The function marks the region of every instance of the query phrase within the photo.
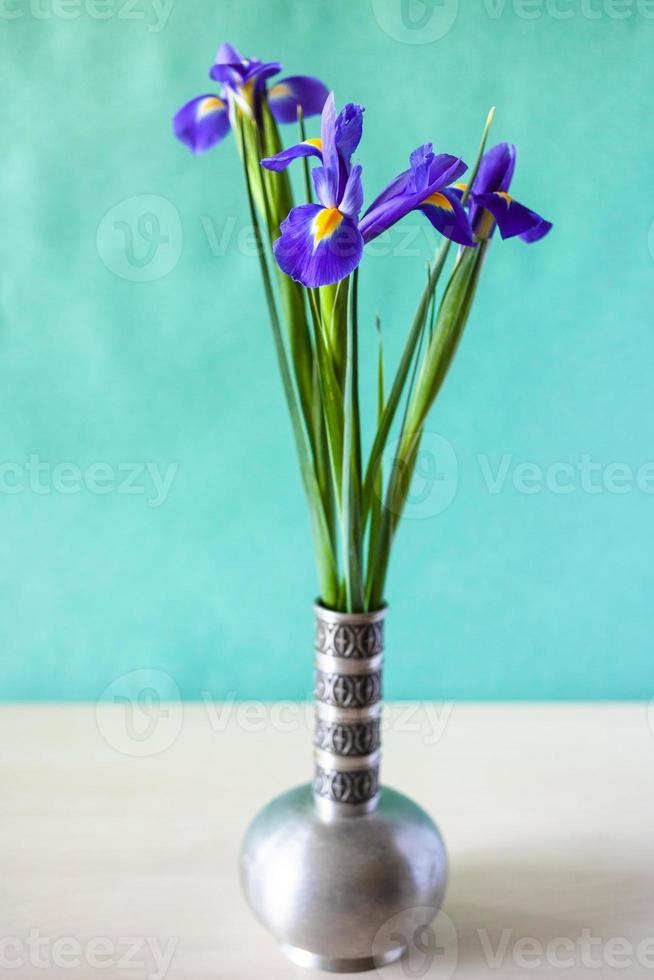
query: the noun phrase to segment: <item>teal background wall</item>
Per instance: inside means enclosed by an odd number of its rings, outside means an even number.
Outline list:
[[[311,601],[316,589],[307,522],[259,284],[234,144],[194,159],[170,135],[170,117],[183,100],[212,89],[206,75],[219,41],[229,39],[248,54],[283,60],[289,73],[316,73],[336,89],[337,101],[361,101],[368,109],[361,153],[368,198],[403,167],[410,149],[424,141],[472,159],[489,105],[498,105],[494,135],[520,147],[514,194],[555,221],[555,232],[539,246],[494,242],[469,330],[432,420],[420,477],[396,546],[389,587],[388,696],[399,698],[639,698],[654,694],[652,667],[653,519],[654,204],[653,183],[654,8],[646,2],[446,0],[430,9],[413,0],[407,28],[399,0],[137,0],[4,0],[0,17],[0,59],[3,65],[0,269],[0,518],[0,696],[6,699],[95,699],[118,676],[145,667],[168,673],[184,697],[290,698],[308,695],[311,683]],[[389,363],[397,357],[433,240],[426,226],[410,221],[366,260],[362,350],[372,376],[375,310],[381,310]],[[152,474],[173,483],[158,492]]]

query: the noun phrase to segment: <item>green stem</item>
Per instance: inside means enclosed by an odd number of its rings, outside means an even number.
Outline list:
[[[314,344],[321,402],[329,453],[329,460],[335,498],[339,514],[342,506],[343,417],[343,395],[333,369],[333,365],[327,344],[320,310],[316,297],[316,290],[308,290],[313,317],[314,329]]]
[[[354,271],[352,280],[350,313],[347,325],[346,369],[344,399],[344,428],[342,477],[343,481],[342,500],[342,548],[345,573],[346,605],[348,613],[362,611],[364,607],[362,572],[362,542],[361,538],[360,489],[360,433],[358,383],[358,330],[357,315],[358,293],[358,270]]]
[[[426,321],[432,294],[437,284],[451,246],[450,242],[446,240],[442,245],[435,263],[431,271],[407,338],[400,362],[379,423],[370,453],[363,485],[362,506],[364,522],[367,521],[372,501],[377,473],[380,466],[390,430],[396,414],[418,343],[421,337]]]
[[[267,226],[269,243],[271,247],[278,236],[280,223],[287,215],[293,205],[291,189],[288,174],[268,171],[260,166],[259,161],[265,156],[272,156],[282,148],[276,124],[265,103],[262,107],[263,121],[263,130],[248,121],[241,121],[241,130],[245,136],[247,126],[249,147],[243,141],[243,150],[250,180],[256,179],[260,205]],[[313,354],[302,287],[282,272],[275,262],[277,283],[286,325],[292,365],[303,417],[314,461],[316,465],[319,450],[318,439],[313,426]],[[256,204],[257,195],[252,194]]]
[[[476,251],[467,250],[450,283],[442,302],[433,337],[430,343],[405,417],[397,453],[392,468],[381,522],[375,567],[369,575],[366,597],[373,608],[380,604],[383,597],[392,541],[405,504],[414,470],[425,420],[443,384],[455,355],[470,313],[489,243],[485,240]]]
[[[299,407],[286,355],[281,327],[273,293],[272,284],[246,163],[242,124],[240,130],[241,145],[244,156],[244,172],[249,209],[255,236],[275,347],[284,391],[291,420],[293,433],[300,465],[301,475],[312,522],[321,589],[321,597],[328,606],[338,601],[338,578],[336,560],[332,550],[330,533],[323,506],[317,479],[311,461],[310,451],[306,441]]]
[[[370,519],[368,535],[367,569],[370,570],[374,564],[380,526],[382,509],[383,481],[383,463],[379,464],[377,471],[374,486],[374,491],[370,511]],[[376,320],[376,326],[379,337],[379,347],[377,369],[377,424],[379,428],[385,406],[384,353],[380,319],[377,315]],[[365,608],[369,608],[367,600]],[[368,593],[365,600],[369,598]]]
[[[428,315],[429,305],[441,274],[452,243],[447,240],[442,244],[431,271],[412,324],[382,418],[378,426],[371,450],[363,486],[363,521],[367,521],[375,485],[376,474],[380,465],[391,427],[395,418],[416,348],[423,332]],[[482,135],[475,163],[472,169],[469,183],[462,196],[462,203],[465,204],[482,160],[495,111],[493,107],[489,112]]]

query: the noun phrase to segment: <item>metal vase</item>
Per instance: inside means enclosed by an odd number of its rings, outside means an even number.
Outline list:
[[[285,954],[298,965],[336,972],[364,971],[393,962],[402,956],[415,934],[429,924],[441,905],[447,880],[447,861],[441,835],[429,816],[406,796],[379,785],[380,733],[385,609],[365,614],[340,614],[316,605],[314,781],[278,796],[259,813],[247,831],[241,854],[241,872],[244,891],[253,912],[278,941]]]

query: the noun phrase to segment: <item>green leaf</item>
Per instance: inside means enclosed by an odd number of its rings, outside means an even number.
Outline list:
[[[447,375],[469,316],[489,242],[485,241],[478,249],[466,249],[456,266],[441,304],[432,339],[428,347],[406,414],[395,459],[392,468],[378,538],[378,545],[374,568],[368,571],[367,600],[374,606],[382,601],[393,536],[399,522],[411,484],[424,424],[428,413]]]
[[[329,526],[324,509],[319,486],[303,427],[301,415],[286,355],[280,321],[277,312],[272,285],[247,166],[244,166],[245,179],[248,201],[257,247],[275,347],[299,461],[302,479],[312,524],[322,598],[327,605],[337,602],[339,588],[336,558],[333,552]],[[244,133],[241,125],[240,132],[242,152],[245,159]],[[268,204],[264,198],[264,208]]]
[[[334,373],[342,389],[345,375],[345,352],[347,341],[348,289],[349,278],[332,285],[320,287],[318,291],[321,321],[326,346],[332,361]]]
[[[374,490],[370,510],[370,521],[368,543],[368,555],[367,568],[370,569],[374,566],[375,550],[377,543],[381,519],[383,498],[383,460],[377,468],[374,484]],[[377,424],[379,428],[385,407],[384,353],[380,319],[377,315],[376,326],[379,337],[379,347],[377,369]]]
[[[289,344],[292,364],[301,404],[302,412],[314,456],[317,451],[317,439],[313,424],[313,405],[314,401],[313,382],[313,367],[314,353],[307,321],[305,300],[302,288],[299,284],[283,273],[275,263],[278,285]]]
[[[242,117],[243,151],[251,188],[258,190],[259,208],[267,224],[269,243],[273,243],[279,235],[279,226],[294,205],[288,173],[268,171],[261,167],[260,160],[265,156],[272,156],[279,152],[282,146],[277,125],[265,101],[261,105],[262,129],[258,128],[253,120]],[[314,356],[308,323],[304,293],[302,287],[288,276],[274,263],[290,351],[292,367],[301,407],[302,415],[315,465],[318,466],[319,440],[313,424],[314,393],[313,388],[314,377],[313,364]]]
[[[425,325],[431,296],[441,274],[450,248],[450,241],[444,241],[429,277],[409,332],[397,371],[381,418],[379,422],[370,453],[363,486],[363,518],[365,522],[369,513],[373,497],[377,472],[381,464],[390,431],[403,393],[413,358]]]
[[[430,304],[451,247],[449,240],[445,240],[442,244],[433,266],[413,320],[382,418],[378,424],[370,454],[363,487],[363,519],[365,524],[372,501],[377,470],[380,466],[389,435],[402,395],[417,346],[424,330]],[[474,166],[471,172],[469,187],[464,191],[462,200],[465,204],[469,195],[469,189],[477,174],[484,153],[495,110],[493,106],[487,117]]]
[[[334,488],[339,511],[342,505],[342,474],[344,421],[343,416],[343,393],[334,371],[333,363],[325,341],[325,333],[321,323],[320,312],[314,291],[310,291],[314,322],[314,345],[316,354],[317,372],[328,445]]]
[[[451,347],[455,329],[473,273],[482,249],[466,249],[453,273],[441,303],[432,338],[425,355],[407,414],[406,428],[410,433],[421,426],[441,384],[453,355]]]
[[[345,573],[346,605],[348,613],[362,611],[364,607],[362,572],[362,548],[360,502],[361,498],[358,385],[358,333],[357,314],[358,292],[358,270],[354,270],[352,279],[351,298],[351,310],[347,326],[347,346],[344,409],[343,463],[342,468],[342,547]]]

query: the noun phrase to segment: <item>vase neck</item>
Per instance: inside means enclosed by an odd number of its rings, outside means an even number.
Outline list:
[[[317,605],[315,609],[316,619],[315,664],[314,794],[321,807],[344,816],[354,816],[375,810],[379,797],[380,720],[382,704],[382,671],[385,609],[372,613],[349,614],[333,612]]]

